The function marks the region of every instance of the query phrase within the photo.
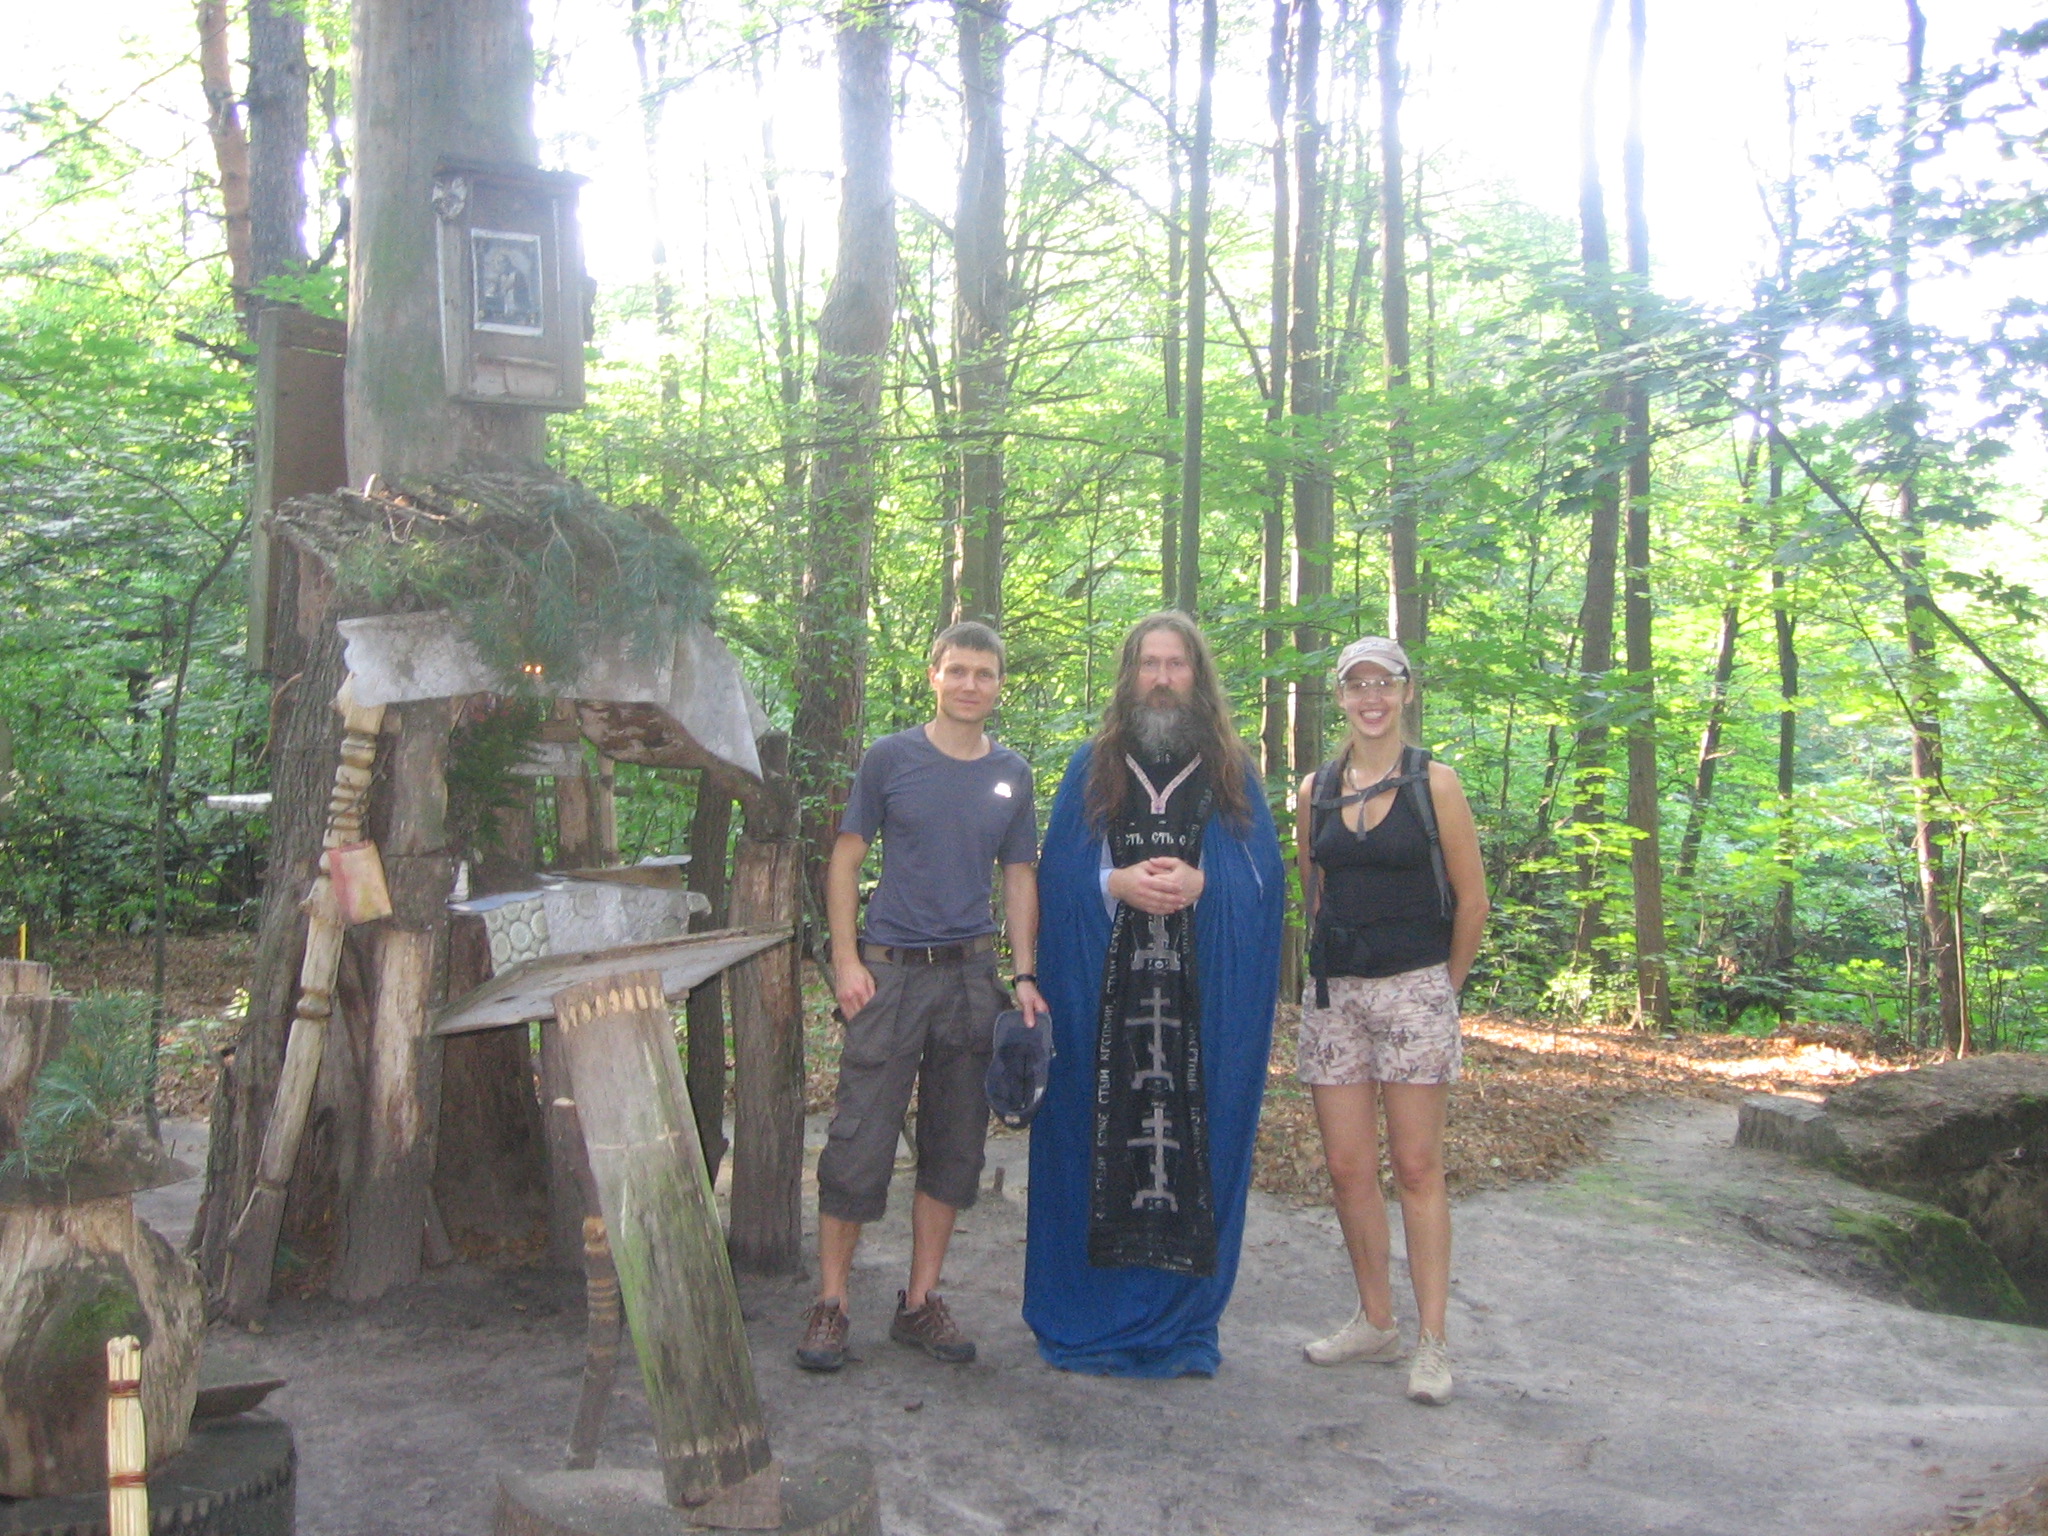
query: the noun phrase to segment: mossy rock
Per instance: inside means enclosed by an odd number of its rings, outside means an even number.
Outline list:
[[[1832,1216],[1838,1232],[1874,1250],[1899,1277],[1912,1298],[1925,1309],[1960,1316],[2016,1323],[2030,1321],[2029,1305],[2000,1261],[1965,1220],[1930,1206],[1911,1206],[1891,1215],[1836,1206]]]

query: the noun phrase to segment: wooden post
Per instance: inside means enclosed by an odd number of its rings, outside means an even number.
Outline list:
[[[734,1267],[749,1273],[773,1275],[802,1273],[801,1200],[804,1065],[798,943],[792,940],[737,965],[731,972],[736,1098],[730,1246]],[[797,914],[802,851],[796,838],[760,839],[750,829],[739,843],[735,861],[731,909],[734,924],[794,924]]]
[[[581,1392],[564,1465],[567,1470],[594,1468],[599,1439],[614,1380],[623,1319],[617,1269],[611,1253],[599,1192],[584,1146],[583,1133],[574,1100],[564,1098],[551,1106],[574,1143],[578,1188],[586,1208],[582,1223],[586,1288],[586,1352]]]
[[[599,864],[591,782],[587,772],[560,774],[553,780],[557,819],[557,850],[556,867],[567,869],[590,868]]]
[[[436,973],[448,926],[446,901],[452,882],[452,860],[445,839],[446,755],[453,714],[449,700],[434,700],[393,707],[387,722],[393,735],[386,833],[382,838],[393,916],[376,934],[374,995],[367,1077],[364,1163],[350,1189],[346,1245],[333,1282],[334,1293],[355,1302],[375,1299],[391,1287],[419,1278],[432,1168],[433,1126],[439,1091],[440,1041],[431,1032]]]
[[[610,867],[618,864],[620,858],[616,806],[616,780],[615,763],[600,754],[591,794],[591,815],[596,846],[594,863],[602,867]]]
[[[687,1003],[687,1083],[708,1172],[714,1184],[728,1147],[723,1129],[726,1074],[725,984],[722,976],[715,975],[691,990]],[[710,905],[695,925],[709,931],[725,926],[728,920],[729,890],[727,859],[733,801],[724,784],[709,770],[701,772],[690,831],[690,887],[705,896]]]
[[[692,1508],[745,1488],[756,1495],[778,1487],[730,1264],[723,1251],[715,1201],[698,1147],[660,971],[634,971],[565,989],[553,999],[591,1166],[645,1385],[669,1502]],[[778,1504],[765,1529],[781,1524]]]
[[[344,928],[325,873],[321,873],[306,900],[308,927],[300,975],[300,994],[258,1162],[255,1184],[229,1238],[219,1300],[225,1316],[246,1321],[266,1304],[287,1186],[307,1116],[333,1010],[333,994]],[[345,682],[334,703],[343,716],[344,731],[323,845],[330,849],[359,841],[384,706],[355,706],[351,687]]]
[[[579,1170],[585,1155],[573,1111],[574,1094],[559,1024],[552,1019],[543,1021],[540,1034],[539,1083],[545,1135],[548,1212],[549,1258],[554,1267],[571,1270],[586,1262],[582,1223],[585,1207],[579,1187]]]

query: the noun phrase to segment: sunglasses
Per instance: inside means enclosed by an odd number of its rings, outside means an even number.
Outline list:
[[[1406,685],[1406,675],[1398,677],[1386,677],[1342,680],[1339,685],[1339,692],[1346,695],[1355,696],[1379,695]]]

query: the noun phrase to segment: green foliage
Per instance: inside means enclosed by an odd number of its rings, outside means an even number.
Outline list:
[[[105,1148],[116,1124],[141,1112],[149,1078],[150,999],[142,994],[88,993],[74,1004],[70,1034],[63,1048],[37,1078],[20,1132],[20,1144],[0,1165],[0,1171],[40,1178],[58,1177]]]
[[[512,771],[530,755],[547,715],[546,705],[534,698],[501,698],[480,715],[466,719],[452,732],[447,755],[446,783],[448,792],[447,827],[453,845],[471,849],[490,849],[500,844],[497,816],[523,804],[529,781],[517,777]]]
[[[1582,669],[1588,507],[1617,460],[1612,384],[1640,378],[1652,389],[1656,729],[1671,961],[1682,1018],[1766,1031],[1785,1013],[1929,1042],[1932,1015],[1907,770],[1908,643],[1897,584],[1822,479],[1896,552],[1895,488],[1909,471],[1919,489],[1929,590],[2029,688],[2048,692],[2048,572],[2026,452],[2048,416],[2048,310],[2025,282],[1980,323],[1973,294],[1936,288],[2040,239],[2038,26],[1984,40],[1985,66],[1928,73],[1924,97],[1902,104],[1887,70],[1833,138],[1807,123],[1771,197],[1799,233],[1749,304],[1711,315],[1619,279],[1628,344],[1603,342],[1575,228],[1433,150],[1410,163],[1411,386],[1385,386],[1369,6],[1327,16],[1326,417],[1268,427],[1265,341],[1271,195],[1265,156],[1234,130],[1219,133],[1211,245],[1201,612],[1249,735],[1268,701],[1327,669],[1334,640],[1387,627],[1386,529],[1397,492],[1416,508],[1428,589],[1425,738],[1461,775],[1478,819],[1495,912],[1472,995],[1561,1018],[1624,1019],[1633,995],[1620,743],[1641,695]],[[0,109],[0,135],[35,160],[31,233],[0,256],[0,708],[16,739],[12,796],[0,800],[0,893],[36,923],[135,921],[176,607],[240,516],[248,372],[177,337],[236,335],[214,230],[166,202],[105,206],[146,160],[89,112],[57,97]],[[805,401],[832,211],[798,212],[834,157],[784,142],[781,231],[749,223],[770,177],[749,121],[716,157],[656,155],[662,205],[734,212],[669,245],[668,267],[600,291],[587,410],[552,419],[549,464],[576,482],[451,482],[385,498],[327,543],[358,610],[451,607],[501,667],[571,668],[595,637],[659,644],[663,623],[710,608],[772,720],[790,725],[810,464],[835,441]],[[1004,414],[1006,689],[997,731],[1037,769],[1042,799],[1103,706],[1124,627],[1160,601],[1163,515],[1177,489],[1180,425],[1166,407],[1168,90],[1157,42],[1084,5],[1052,35],[1018,32],[1009,51],[1012,339]],[[916,167],[949,162],[958,116],[951,31],[940,12],[902,15],[899,323],[885,365],[868,616],[843,637],[865,653],[865,738],[926,717],[923,647],[942,619],[960,464],[952,240]],[[1945,751],[1937,798],[1980,1041],[2048,1046],[2048,808],[2039,793],[2040,733],[1945,633],[1935,636]],[[263,827],[205,810],[204,792],[263,787],[264,685],[243,675],[234,603],[206,607],[173,793],[174,911],[187,921],[246,908]],[[722,91],[736,122],[792,78],[829,87],[824,13],[689,14],[665,2],[635,12],[653,117]],[[1292,573],[1291,506],[1272,507],[1271,474],[1326,467],[1337,505],[1327,598],[1266,600],[1267,518],[1279,519],[1282,588]],[[452,753],[451,816],[484,837],[536,717],[522,704],[465,725]],[[693,776],[621,767],[620,831],[629,856],[683,846]],[[1890,173],[1908,109],[1917,115],[1906,273],[1932,302],[1893,323]],[[319,114],[347,118],[346,6],[310,6]],[[1778,793],[1779,620],[1797,655],[1792,791]],[[1223,101],[1261,75],[1265,28],[1226,26]],[[267,290],[339,314],[345,276],[333,262]],[[1576,813],[1575,737],[1606,728],[1591,811]],[[335,228],[342,157],[320,154],[315,224]],[[1281,753],[1265,786],[1286,831],[1293,764]],[[1412,447],[1410,483],[1393,481],[1388,445],[1398,419]],[[1708,725],[1719,730],[1712,795],[1694,790]],[[1716,651],[1733,610],[1733,670],[1717,683]],[[1768,416],[1812,473],[1764,441]],[[1899,406],[1908,371],[1921,387],[1913,420]],[[1600,936],[1576,953],[1583,906]],[[583,66],[551,53],[550,82]]]
[[[578,484],[535,476],[477,474],[360,495],[348,491],[292,501],[279,522],[326,558],[347,601],[373,612],[449,609],[487,662],[511,678],[574,677],[598,646],[621,641],[632,658],[652,657],[672,642],[680,625],[709,615],[716,592],[700,555],[657,511],[646,506],[617,510]]]

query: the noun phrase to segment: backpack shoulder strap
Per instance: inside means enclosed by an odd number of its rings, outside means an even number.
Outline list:
[[[1329,814],[1340,807],[1344,759],[1342,755],[1323,764],[1317,771],[1311,785],[1311,812],[1310,845],[1312,849],[1326,823]]]
[[[1448,920],[1455,911],[1455,898],[1449,882],[1429,780],[1429,769],[1433,756],[1427,748],[1405,746],[1401,770],[1408,796],[1428,839],[1431,864],[1438,894],[1441,915]]]

